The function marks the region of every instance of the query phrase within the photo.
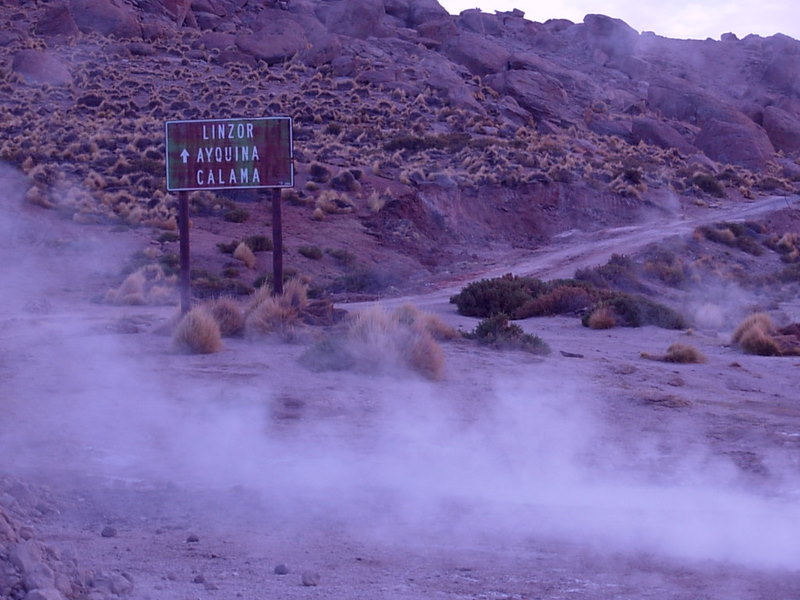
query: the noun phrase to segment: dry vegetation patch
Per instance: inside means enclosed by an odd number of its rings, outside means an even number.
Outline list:
[[[214,317],[206,308],[201,306],[191,309],[179,322],[173,334],[173,343],[179,351],[195,354],[208,354],[217,352],[222,348],[220,327]]]
[[[765,313],[755,313],[745,318],[735,331],[732,337],[732,342],[739,345],[745,353],[763,356],[800,356],[800,325],[792,324],[782,328],[777,328],[769,315]]]
[[[390,372],[398,368],[409,369],[430,380],[440,380],[444,374],[445,359],[442,347],[434,336],[440,339],[454,339],[458,335],[434,317],[410,305],[406,305],[393,312],[375,306],[350,315],[342,326],[324,336],[306,350],[300,358],[300,363],[313,371],[353,370],[370,373]]]
[[[704,363],[708,360],[705,355],[693,346],[681,343],[673,343],[667,350],[666,354],[662,355],[656,355],[645,352],[641,352],[641,357],[650,360],[672,363],[689,364],[699,364]]]

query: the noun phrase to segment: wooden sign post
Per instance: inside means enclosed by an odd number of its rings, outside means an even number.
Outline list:
[[[166,121],[166,161],[167,191],[179,191],[179,223],[181,262],[181,311],[188,312],[190,303],[190,282],[188,192],[194,190],[251,189],[273,188],[272,204],[273,224],[273,275],[275,292],[282,291],[282,243],[280,189],[294,186],[292,134],[292,119],[286,116],[276,117]]]

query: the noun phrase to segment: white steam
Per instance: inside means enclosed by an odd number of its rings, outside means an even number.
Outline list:
[[[170,481],[188,488],[225,488],[240,485],[262,494],[270,511],[294,522],[304,513],[338,522],[353,535],[402,542],[443,535],[454,544],[488,540],[505,543],[554,539],[621,552],[651,552],[679,558],[722,560],[773,568],[795,568],[800,539],[795,533],[800,511],[791,487],[768,494],[740,488],[728,463],[704,450],[689,450],[673,459],[667,477],[653,458],[661,441],[633,429],[625,446],[611,441],[593,386],[555,361],[538,363],[453,350],[448,360],[475,360],[461,375],[433,384],[411,375],[371,377],[349,373],[312,374],[296,364],[301,347],[232,342],[219,355],[190,357],[169,353],[168,339],[148,334],[121,336],[101,327],[120,315],[117,308],[95,307],[85,313],[55,309],[44,318],[18,311],[19,284],[31,276],[30,266],[42,266],[42,257],[16,260],[32,248],[22,241],[3,245],[4,265],[18,265],[4,281],[0,357],[1,405],[0,452],[6,470],[87,473],[133,482]],[[276,418],[275,409],[287,395],[300,406],[297,419]],[[47,269],[43,281],[25,287],[22,296],[52,287]],[[3,231],[14,230],[18,222],[0,216]]]

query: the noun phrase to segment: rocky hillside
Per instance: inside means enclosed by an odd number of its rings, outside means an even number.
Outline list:
[[[77,221],[175,229],[175,198],[164,190],[164,120],[288,114],[294,118],[296,188],[283,191],[292,218],[320,226],[308,227],[307,240],[326,239],[328,224],[348,219],[365,241],[403,253],[431,269],[450,257],[447,249],[495,242],[533,247],[558,231],[635,221],[646,208],[669,209],[683,198],[700,204],[767,193],[796,193],[800,187],[800,42],[785,36],[735,38],[731,33],[719,41],[673,40],[633,30],[621,20],[589,14],[581,24],[559,19],[537,24],[518,11],[490,15],[473,9],[452,17],[434,0],[292,0],[288,5],[261,0],[38,0],[8,0],[0,6],[2,75],[0,103],[0,159],[28,175],[27,200]],[[205,217],[234,221],[247,218],[237,203],[252,200],[252,194],[197,192],[191,195],[196,227]]]

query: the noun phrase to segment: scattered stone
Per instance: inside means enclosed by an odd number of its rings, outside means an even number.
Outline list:
[[[55,587],[55,575],[53,571],[48,565],[43,562],[39,562],[30,569],[25,570],[23,579],[25,587],[30,590],[37,589],[47,589]]]
[[[318,586],[320,581],[320,575],[315,572],[305,571],[301,577],[302,585],[308,587]]]
[[[192,543],[199,542],[199,537],[195,534],[193,533],[189,535],[188,536],[186,540],[187,543]]]
[[[91,583],[91,587],[97,589],[121,596],[129,594],[133,591],[134,586],[132,581],[123,575],[118,573],[101,572],[93,577]]]
[[[116,528],[115,528],[111,526],[105,526],[101,532],[101,536],[105,538],[109,538],[116,537],[118,532],[117,532]]]
[[[57,590],[52,588],[46,588],[44,589],[36,589],[31,591],[25,596],[25,600],[64,600],[64,596]]]
[[[284,575],[289,573],[290,571],[287,565],[286,565],[282,563],[274,567],[274,573],[278,575]]]
[[[200,574],[198,574],[193,578],[192,582],[198,584],[202,584],[206,582],[204,575]]]
[[[569,358],[584,358],[583,354],[574,353],[561,350],[560,353],[563,356]]]

